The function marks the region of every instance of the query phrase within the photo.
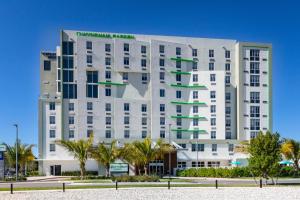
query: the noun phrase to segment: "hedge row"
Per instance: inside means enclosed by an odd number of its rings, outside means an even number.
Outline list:
[[[159,182],[160,178],[157,176],[145,176],[147,175],[139,176],[135,176],[123,175],[125,176],[112,177],[113,182],[114,181],[123,182]]]
[[[62,176],[80,176],[80,171],[63,171],[62,174]],[[98,176],[98,171],[86,171],[85,175],[88,176]]]

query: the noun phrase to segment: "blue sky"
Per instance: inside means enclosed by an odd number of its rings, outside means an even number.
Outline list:
[[[289,0],[274,2],[260,0],[242,1],[227,0],[193,1],[189,0],[183,1],[152,0],[148,1],[118,1],[114,0],[104,1],[66,1],[62,0],[40,1],[20,1],[11,0],[1,2],[0,7],[0,89],[1,93],[0,104],[0,140],[11,144],[15,139],[15,130],[12,124],[18,122],[20,127],[20,137],[24,142],[37,144],[38,128],[37,102],[39,94],[39,54],[41,50],[54,50],[59,40],[59,30],[64,29],[70,29],[94,31],[172,35],[202,37],[209,37],[235,39],[243,41],[267,42],[273,44],[273,93],[274,131],[278,131],[283,137],[292,137],[300,140],[300,61],[299,57],[300,35],[300,18],[299,9],[300,3]]]

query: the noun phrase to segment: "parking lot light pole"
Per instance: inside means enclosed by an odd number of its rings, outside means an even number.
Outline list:
[[[16,172],[16,182],[18,179],[18,124],[14,124],[14,125],[16,128],[16,142],[15,147],[16,145],[15,149],[16,147],[16,167],[15,172],[16,170],[15,174]]]

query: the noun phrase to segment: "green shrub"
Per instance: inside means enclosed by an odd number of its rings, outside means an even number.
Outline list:
[[[11,177],[9,178],[7,177],[3,180],[5,181],[9,181],[7,182],[14,181],[15,181],[15,177]],[[18,181],[25,181],[28,179],[24,176],[18,176]]]
[[[147,175],[139,176],[135,176],[123,175],[125,176],[112,177],[113,182],[114,181],[123,182],[159,182],[159,177],[157,176],[145,176]]]
[[[34,176],[40,176],[38,171],[28,171],[26,174],[27,177]]]
[[[89,176],[85,176],[84,179],[85,180],[89,180],[104,179],[110,179],[110,177],[101,176],[87,175]],[[81,177],[79,176],[75,176],[70,178],[72,179],[70,180],[81,180]]]
[[[62,176],[80,176],[80,171],[63,171],[62,174]],[[98,176],[98,171],[86,171],[86,174],[84,175],[89,176]]]

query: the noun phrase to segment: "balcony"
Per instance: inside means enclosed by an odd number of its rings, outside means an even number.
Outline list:
[[[126,83],[122,83],[110,82],[98,82],[99,85],[107,85],[120,86],[126,86],[127,84]]]

